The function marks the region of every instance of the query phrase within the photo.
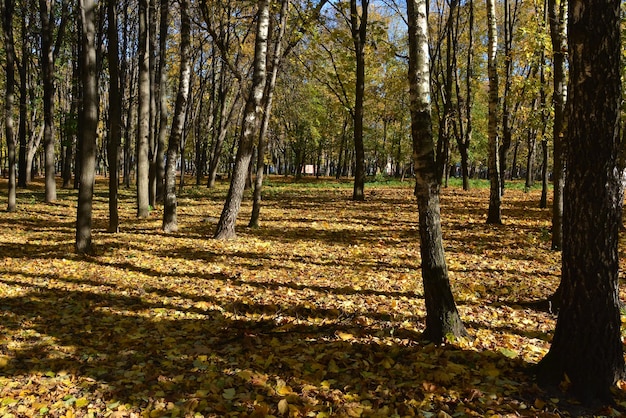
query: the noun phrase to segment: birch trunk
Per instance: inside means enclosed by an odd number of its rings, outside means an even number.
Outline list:
[[[235,226],[241,204],[250,162],[252,157],[254,140],[259,123],[258,119],[261,112],[261,106],[267,77],[266,70],[266,63],[269,25],[269,2],[265,0],[258,0],[258,6],[256,36],[252,81],[249,96],[246,102],[242,127],[236,159],[229,190],[214,237],[218,239],[230,239],[236,237]]]
[[[416,175],[415,193],[418,203],[420,239],[420,247],[422,262],[422,275],[427,316],[424,338],[438,343],[443,341],[449,336],[460,337],[466,335],[466,331],[458,313],[451,290],[443,247],[440,215],[439,194],[440,187],[436,176],[435,147],[432,131],[427,20],[427,7],[426,0],[407,0],[407,6],[409,29],[409,75],[411,106],[411,131],[413,139],[413,158]]]

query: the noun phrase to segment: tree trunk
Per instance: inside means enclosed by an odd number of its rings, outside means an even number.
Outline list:
[[[538,366],[538,373],[543,382],[558,384],[568,377],[574,394],[585,403],[610,402],[612,397],[609,388],[625,375],[618,292],[619,257],[618,252],[618,233],[621,223],[621,206],[623,195],[618,159],[619,145],[621,88],[620,71],[620,0],[572,0],[569,9],[569,46],[570,63],[569,106],[570,116],[567,132],[567,164],[568,170],[564,199],[561,305],[552,344],[548,353]]]
[[[496,19],[495,0],[487,0],[488,30],[488,67],[489,89],[489,118],[488,125],[489,147],[489,166],[490,196],[487,223],[492,224],[501,224],[501,203],[502,191],[500,183],[500,162],[499,140],[497,128],[499,108],[498,85],[497,58],[497,28]]]
[[[169,27],[169,0],[161,0],[160,5],[159,59],[157,75],[159,82],[158,94],[159,102],[159,117],[157,147],[155,161],[156,191],[155,202],[160,203],[164,202],[165,184],[164,186],[165,172],[166,132],[166,126],[168,118],[168,107],[166,90],[167,86],[166,55],[168,27]]]
[[[109,178],[109,220],[108,231],[114,233],[119,231],[118,196],[119,174],[119,147],[121,142],[122,122],[122,97],[120,93],[119,57],[118,21],[116,7],[117,1],[109,0],[107,5],[109,26],[108,30],[109,44],[108,50],[109,68],[110,79],[109,84],[109,116],[110,124],[108,148]]]
[[[350,7],[351,28],[356,57],[356,83],[354,113],[354,140],[356,164],[355,165],[355,176],[353,192],[353,200],[360,201],[365,199],[364,186],[365,188],[365,157],[363,137],[363,107],[365,91],[365,51],[367,31],[369,0],[361,0],[361,15],[359,20],[356,0],[350,0]]]
[[[422,261],[422,273],[427,314],[424,337],[437,343],[444,341],[449,335],[456,337],[467,335],[458,313],[451,290],[443,248],[439,202],[439,185],[436,177],[436,173],[430,104],[429,60],[428,55],[427,5],[425,0],[408,0],[407,5],[409,32],[409,74],[411,105],[411,129],[413,140],[413,151],[416,174],[416,183],[415,192],[418,203],[421,257]]]
[[[42,75],[43,97],[44,121],[44,136],[43,140],[44,144],[45,168],[45,202],[49,203],[56,201],[55,159],[54,120],[54,69],[53,30],[51,21],[52,13],[52,0],[39,0],[41,24],[41,59]]]
[[[565,103],[567,94],[566,79],[566,63],[565,54],[567,50],[566,27],[566,17],[568,6],[568,1],[562,0],[548,0],[548,10],[553,51],[553,101],[554,111],[553,134],[553,182],[554,186],[553,193],[552,236],[552,249],[557,250],[563,249],[563,198],[566,174],[565,163],[565,153],[563,139],[565,132]]]
[[[540,208],[544,209],[547,208],[548,182],[549,184],[548,167],[548,160],[549,154],[548,145],[548,141],[545,137],[541,142],[542,154],[543,159],[542,164],[542,191],[540,199]]]
[[[179,0],[180,7],[181,25],[180,35],[181,37],[181,55],[179,81],[178,91],[176,99],[173,122],[168,144],[165,177],[165,189],[163,215],[163,223],[162,227],[165,233],[176,232],[178,229],[177,219],[176,178],[176,164],[183,134],[186,116],[191,72],[190,63],[190,18],[188,12],[189,4],[189,0]],[[183,177],[185,171],[183,166],[181,170]]]
[[[26,158],[27,152],[27,129],[28,107],[28,71],[30,59],[30,51],[28,37],[24,36],[22,40],[22,61],[19,67],[20,81],[20,109],[19,113],[20,117],[19,122],[19,148],[18,179],[17,186],[21,188],[26,188],[28,182],[26,166],[27,162]],[[23,11],[21,26],[22,35],[26,33],[27,27],[26,11]]]
[[[78,196],[76,230],[76,253],[81,254],[93,254],[92,239],[92,221],[93,195],[95,175],[96,143],[96,132],[98,121],[98,108],[99,104],[97,88],[95,32],[95,12],[96,4],[95,0],[80,0],[80,7],[82,27],[82,59],[83,105],[82,109],[83,115],[83,131],[80,137],[82,144],[80,182]]]
[[[5,52],[6,68],[5,91],[5,126],[8,160],[8,167],[9,171],[7,212],[16,212],[16,147],[14,129],[13,108],[15,96],[15,56],[13,30],[13,21],[14,5],[13,0],[5,0],[3,6],[2,11]]]
[[[247,99],[238,150],[229,190],[214,237],[218,239],[229,239],[235,237],[235,225],[240,208],[249,166],[253,152],[254,140],[258,125],[258,118],[261,111],[261,105],[267,77],[266,70],[266,63],[269,21],[269,2],[265,0],[259,0],[258,8],[254,60],[254,66],[249,95]]]
[[[148,32],[149,78],[149,118],[148,141],[148,157],[149,161],[148,176],[148,195],[149,205],[152,209],[156,207],[157,182],[157,173],[158,135],[159,127],[157,123],[157,97],[158,93],[157,78],[157,41],[158,17],[156,0],[148,0]]]
[[[148,217],[150,209],[149,194],[149,168],[150,164],[149,157],[150,104],[150,79],[148,23],[148,0],[139,0],[139,70],[138,93],[138,108],[137,151],[137,215],[140,219]]]
[[[265,103],[259,136],[257,151],[257,160],[256,175],[254,185],[252,214],[248,226],[253,228],[259,226],[259,220],[262,197],[262,189],[265,165],[265,157],[267,146],[267,134],[272,107],[274,89],[275,89],[278,71],[280,63],[282,51],[282,44],[286,28],[289,0],[282,0],[279,27],[279,31],[274,44],[274,50],[272,56],[272,64],[271,73],[265,88],[264,99]]]

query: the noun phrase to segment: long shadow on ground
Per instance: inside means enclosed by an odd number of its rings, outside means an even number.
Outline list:
[[[335,318],[313,324],[281,324],[276,317],[263,316],[263,307],[250,306],[249,311],[261,314],[257,320],[238,317],[218,308],[207,309],[194,306],[155,304],[134,296],[40,288],[30,288],[23,295],[1,299],[0,306],[4,335],[21,335],[19,346],[1,345],[0,352],[8,360],[0,370],[0,376],[22,382],[33,391],[42,393],[40,402],[50,405],[86,398],[90,407],[113,410],[123,404],[127,410],[178,410],[181,415],[199,412],[206,414],[276,414],[282,399],[303,415],[320,412],[347,415],[357,412],[371,415],[412,414],[422,411],[440,410],[484,414],[497,402],[507,401],[511,412],[520,409],[521,398],[534,396],[534,389],[521,385],[527,378],[519,372],[527,365],[492,352],[463,351],[452,346],[439,347],[414,341],[415,335],[400,328],[397,339],[384,338],[380,330],[333,322]]]

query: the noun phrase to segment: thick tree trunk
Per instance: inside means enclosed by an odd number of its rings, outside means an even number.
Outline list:
[[[76,253],[81,254],[89,254],[93,252],[92,243],[92,219],[93,197],[95,174],[96,146],[96,132],[98,120],[98,107],[99,103],[97,91],[96,54],[95,37],[96,39],[95,16],[96,1],[92,0],[80,0],[80,4],[82,28],[82,56],[83,64],[82,68],[83,96],[83,132],[80,136],[82,143],[80,182],[78,196],[76,230]]]
[[[183,134],[186,116],[191,72],[190,63],[190,18],[188,12],[189,4],[189,0],[179,0],[180,7],[181,25],[180,35],[181,37],[181,57],[178,91],[176,99],[173,122],[168,144],[165,177],[165,188],[163,218],[163,223],[162,227],[165,233],[176,232],[178,229],[177,219],[176,178],[176,164]],[[184,166],[181,169],[183,177],[184,175]]]
[[[562,0],[548,0],[548,10],[553,51],[553,101],[554,111],[553,134],[553,181],[554,185],[553,192],[552,235],[552,249],[557,250],[563,249],[563,200],[566,172],[564,142],[563,137],[565,133],[565,109],[567,92],[566,81],[566,61],[565,54],[567,50],[566,27],[566,18],[568,6],[568,1]]]
[[[149,194],[149,169],[150,165],[149,156],[150,105],[150,75],[148,23],[148,0],[139,0],[139,70],[138,93],[138,108],[137,151],[137,215],[140,219],[148,217],[150,209]]]
[[[247,99],[238,150],[229,190],[214,237],[218,239],[230,239],[235,237],[235,225],[240,208],[249,166],[252,157],[254,140],[258,125],[258,120],[261,110],[261,105],[267,77],[266,70],[266,63],[269,22],[269,2],[265,0],[259,0],[258,5],[257,24],[255,44],[254,67],[249,95]]]
[[[17,209],[16,204],[16,148],[14,128],[13,109],[15,98],[15,55],[13,33],[13,21],[14,5],[13,0],[5,0],[2,9],[2,20],[4,37],[6,68],[5,91],[5,127],[7,147],[9,176],[8,187],[8,193],[7,212],[13,212]]]
[[[539,377],[545,382],[557,385],[567,377],[571,383],[571,389],[583,402],[592,403],[598,401],[607,402],[611,400],[610,387],[624,376],[624,362],[619,305],[618,284],[619,261],[618,248],[618,233],[621,223],[621,207],[623,196],[621,185],[621,172],[618,168],[621,90],[620,69],[620,0],[573,0],[569,8],[570,82],[568,90],[570,118],[567,131],[567,164],[568,170],[564,199],[561,305],[553,341],[549,352],[538,366]]]
[[[427,315],[424,335],[427,339],[438,343],[443,341],[449,336],[459,337],[467,334],[458,313],[451,290],[443,247],[439,203],[439,185],[435,174],[434,144],[431,119],[427,19],[426,11],[427,5],[425,0],[408,0],[407,5],[409,24],[409,74],[411,105],[411,129],[413,140],[413,151],[416,174],[416,182],[415,193],[418,201],[421,257],[422,261],[422,272]]]
[[[497,128],[499,108],[497,60],[497,28],[496,19],[495,0],[486,0],[487,5],[488,27],[488,67],[489,89],[489,118],[488,125],[489,147],[489,166],[490,196],[487,223],[492,224],[501,224],[501,203],[502,193],[500,171],[500,152],[498,132]]]
[[[108,52],[110,81],[109,84],[109,98],[110,102],[109,111],[110,126],[108,147],[109,179],[109,220],[108,231],[114,233],[119,231],[118,196],[119,174],[119,147],[121,142],[122,128],[122,97],[120,93],[120,89],[118,37],[117,18],[116,1],[109,0],[107,5],[109,26],[108,31],[109,42]]]

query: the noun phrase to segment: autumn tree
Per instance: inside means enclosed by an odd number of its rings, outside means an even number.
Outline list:
[[[13,21],[14,5],[13,0],[5,0],[0,4],[2,13],[2,27],[4,35],[4,40],[6,60],[5,101],[5,128],[9,169],[8,196],[7,211],[12,212],[16,210],[16,149],[14,129],[13,107],[15,95],[15,55],[13,33]]]
[[[561,305],[553,340],[549,352],[538,365],[539,376],[548,384],[571,383],[571,390],[581,399],[589,403],[596,401],[609,402],[611,397],[610,387],[625,375],[623,345],[621,339],[620,306],[618,288],[619,263],[618,242],[623,194],[618,159],[620,144],[621,76],[620,57],[620,0],[572,0],[569,6],[568,27],[570,73],[568,105],[570,115],[566,137],[568,148],[566,162],[568,171],[564,194]]]
[[[95,14],[96,4],[95,0],[80,0],[80,7],[82,30],[82,80],[83,86],[82,121],[82,133],[79,137],[81,142],[80,181],[78,196],[76,230],[76,251],[80,254],[89,254],[93,252],[92,243],[92,223],[93,195],[95,176],[96,148],[96,132],[98,120],[98,109],[99,103],[98,96],[96,54],[96,33]]]
[[[148,4],[148,0],[139,0],[139,40],[138,51],[139,67],[138,71],[139,77],[138,83],[137,138],[136,150],[137,158],[137,217],[144,218],[148,216],[150,211],[149,190],[149,172],[150,162],[149,157],[150,113],[150,70],[149,47]]]
[[[162,227],[165,232],[174,232],[178,230],[176,208],[177,204],[176,197],[176,166],[178,158],[178,154],[184,130],[189,90],[191,68],[190,63],[190,31],[191,21],[188,10],[189,6],[189,0],[180,0],[179,2],[181,27],[180,25],[180,52],[179,83],[175,106],[173,121],[168,144],[166,159],[164,207],[163,212],[163,223]]]
[[[363,121],[365,85],[365,49],[367,36],[369,0],[361,0],[360,5],[360,15],[356,0],[350,0],[350,28],[352,36],[356,61],[356,83],[354,109],[353,117],[354,121],[355,170],[354,177],[353,200],[365,200],[365,194],[364,189],[365,181],[365,153],[363,139]]]
[[[499,160],[500,156],[499,145],[498,125],[499,105],[499,89],[498,85],[497,52],[498,45],[495,0],[486,0],[487,9],[488,39],[488,53],[489,105],[489,118],[488,125],[489,147],[489,166],[490,196],[487,223],[496,224],[502,223],[501,216],[501,204],[502,192],[500,184],[500,165]]]
[[[109,174],[109,221],[108,232],[118,232],[119,228],[118,199],[119,171],[119,146],[121,142],[122,132],[122,98],[120,82],[119,55],[119,43],[117,9],[117,2],[112,0],[108,0],[107,6],[108,28],[108,37],[109,41],[108,50],[109,82],[109,125],[108,152]]]
[[[54,110],[55,72],[55,60],[62,44],[64,31],[66,27],[69,15],[69,4],[68,0],[63,0],[60,21],[55,38],[54,33],[57,13],[53,0],[39,0],[39,8],[41,23],[41,77],[43,88],[44,128],[43,138],[45,161],[45,202],[52,202],[56,201],[55,158]]]
[[[421,259],[422,257],[422,274],[427,315],[424,336],[431,341],[440,342],[451,336],[458,337],[466,335],[466,331],[458,313],[451,290],[443,247],[439,199],[439,183],[436,176],[434,144],[431,115],[427,18],[427,5],[425,0],[407,0],[409,44],[409,77],[411,101],[411,131],[413,139],[413,158],[416,175],[415,193],[418,203]]]
[[[235,224],[239,212],[250,162],[252,157],[254,141],[258,126],[262,100],[267,78],[267,52],[269,25],[269,2],[265,0],[259,0],[256,18],[256,26],[255,49],[253,63],[253,69],[244,111],[243,120],[236,159],[228,194],[215,233],[215,239],[229,239],[235,237]]]
[[[552,98],[554,109],[553,138],[553,182],[554,186],[553,193],[552,236],[552,249],[559,250],[563,245],[563,221],[565,177],[566,173],[564,139],[566,122],[565,117],[565,110],[567,93],[566,70],[567,37],[566,24],[566,19],[568,7],[568,0],[548,0],[548,15],[553,54],[553,94]]]
[[[278,26],[277,33],[273,43],[273,50],[270,63],[270,73],[265,87],[263,104],[264,108],[258,136],[256,177],[255,177],[253,197],[253,208],[248,227],[259,227],[259,221],[262,197],[262,189],[265,165],[265,157],[267,145],[267,135],[272,108],[274,92],[276,84],[279,66],[281,61],[283,48],[283,41],[286,29],[289,0],[281,0],[281,9],[279,15],[278,22],[273,26]]]

